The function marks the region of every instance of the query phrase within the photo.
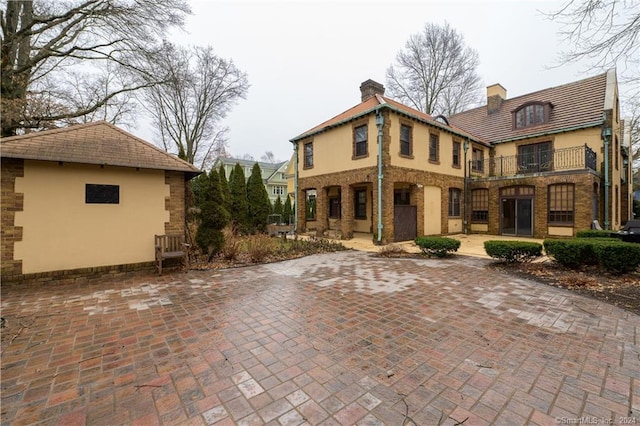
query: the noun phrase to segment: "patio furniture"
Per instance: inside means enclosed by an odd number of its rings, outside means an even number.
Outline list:
[[[162,275],[163,264],[164,260],[180,258],[186,273],[189,269],[188,252],[190,245],[185,243],[184,235],[174,234],[166,234],[162,235],[154,235],[155,245],[155,260],[159,275]]]

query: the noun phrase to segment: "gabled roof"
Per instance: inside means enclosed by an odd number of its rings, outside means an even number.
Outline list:
[[[602,125],[608,79],[615,79],[615,70],[603,74],[559,86],[545,89],[510,99],[503,100],[500,109],[492,114],[488,114],[486,106],[451,115],[448,119],[451,124],[459,127],[491,143],[496,143],[561,132]],[[512,113],[524,105],[532,102],[551,103],[552,106],[548,122],[537,126],[514,129]]]
[[[336,116],[291,139],[291,143],[314,135],[367,115],[379,109],[387,108],[397,113],[414,119],[452,133],[475,141],[482,142],[478,137],[455,126],[449,126],[438,121],[429,115],[400,103],[392,99],[376,94],[365,101],[360,103]]]
[[[0,139],[0,156],[10,158],[116,166],[150,169],[182,171],[193,177],[201,172],[194,166],[127,132],[107,122],[101,121],[86,124],[74,125],[69,127],[32,133]]]

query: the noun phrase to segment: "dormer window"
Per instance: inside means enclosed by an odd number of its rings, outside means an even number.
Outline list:
[[[513,112],[513,124],[515,129],[535,126],[546,123],[549,121],[550,110],[553,105],[550,103],[533,102],[535,103],[529,103],[522,106]]]

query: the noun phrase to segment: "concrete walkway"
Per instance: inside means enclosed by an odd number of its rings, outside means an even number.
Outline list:
[[[61,285],[2,286],[2,317],[8,321],[2,332],[2,425],[203,425],[220,424],[261,425],[335,424],[352,425],[416,425],[627,424],[640,423],[640,317],[613,306],[488,268],[486,259],[462,256],[445,259],[381,259],[363,251],[346,251],[239,269],[209,271]]]
[[[490,258],[486,253],[484,247],[484,242],[488,240],[510,240],[536,242],[542,244],[544,240],[532,238],[474,234],[467,235],[463,234],[456,234],[448,237],[461,240],[461,245],[456,253],[471,256],[489,259]],[[362,251],[378,253],[384,246],[380,246],[373,244],[372,234],[359,233],[355,233],[353,238],[349,240],[339,240],[346,247]],[[390,245],[402,247],[405,251],[418,253],[421,250],[411,240],[406,242],[394,243]]]

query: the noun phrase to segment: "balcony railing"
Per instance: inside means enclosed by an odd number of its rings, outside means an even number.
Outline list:
[[[470,178],[495,177],[504,177],[565,170],[571,170],[588,169],[597,170],[596,159],[596,153],[586,145],[581,146],[536,152],[510,156],[503,156],[479,160],[469,160]]]

